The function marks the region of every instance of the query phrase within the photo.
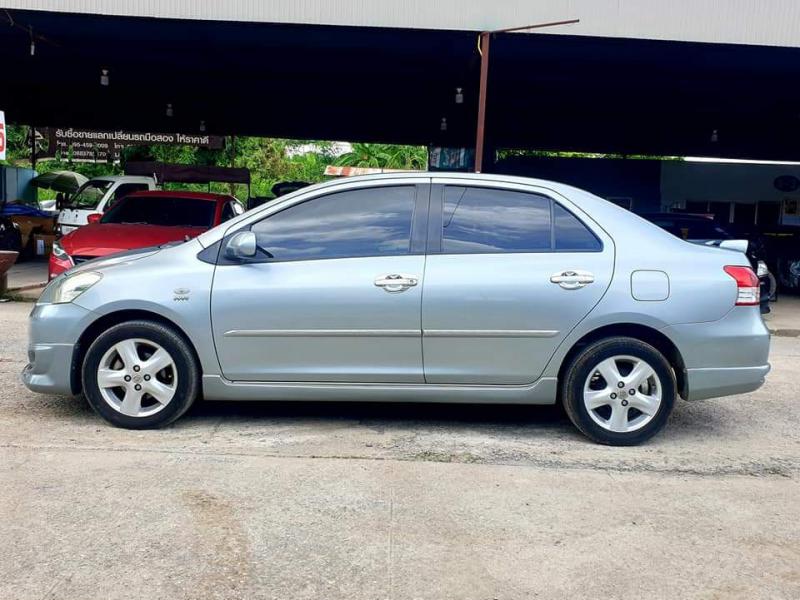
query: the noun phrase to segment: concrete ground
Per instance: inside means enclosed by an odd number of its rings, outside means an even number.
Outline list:
[[[799,598],[800,594],[800,401],[796,373],[800,358],[800,337],[773,337],[772,372],[762,390],[744,396],[677,405],[667,431],[642,448],[611,448],[594,445],[579,436],[557,408],[354,404],[199,403],[175,426],[161,431],[132,432],[107,427],[81,400],[29,393],[18,381],[25,360],[25,320],[31,304],[0,303],[0,598],[15,600],[54,598],[108,599],[305,598],[475,598]]]
[[[15,263],[8,272],[8,291],[12,294],[28,290],[35,290],[39,293],[48,280],[48,263],[46,259],[35,259]]]

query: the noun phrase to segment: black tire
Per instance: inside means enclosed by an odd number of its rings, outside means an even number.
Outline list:
[[[677,395],[677,387],[674,373],[667,359],[654,347],[637,339],[626,337],[612,337],[590,344],[577,355],[566,370],[561,390],[564,407],[570,420],[582,433],[595,442],[608,445],[623,446],[637,445],[650,439],[664,428],[673,409]],[[639,429],[629,432],[615,432],[603,427],[593,420],[583,400],[584,385],[587,379],[601,361],[616,356],[629,356],[646,361],[652,368],[660,380],[662,391],[661,403],[653,418]]]
[[[130,429],[148,429],[166,426],[181,417],[191,406],[199,394],[201,387],[200,379],[201,373],[193,351],[186,340],[174,330],[157,322],[139,320],[121,323],[110,328],[99,335],[88,349],[82,365],[82,385],[84,394],[93,410],[114,426]],[[127,339],[139,339],[152,342],[159,345],[169,353],[177,371],[177,380],[174,396],[160,411],[152,415],[136,417],[123,414],[108,403],[102,396],[97,380],[98,367],[105,353],[116,344]]]

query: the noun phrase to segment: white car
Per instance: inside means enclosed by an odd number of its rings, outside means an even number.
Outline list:
[[[69,200],[67,205],[61,208],[57,221],[60,232],[65,235],[80,227],[89,223],[91,215],[101,215],[112,206],[117,200],[134,192],[157,189],[155,178],[144,176],[104,176],[94,178],[85,183]]]

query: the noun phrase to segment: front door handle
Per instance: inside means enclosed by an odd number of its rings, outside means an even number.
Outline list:
[[[394,274],[379,275],[374,282],[374,286],[381,287],[385,292],[394,293],[402,292],[418,284],[418,277],[411,275],[394,273]]]
[[[587,271],[573,270],[567,270],[562,272],[553,274],[550,278],[550,282],[557,284],[563,289],[572,290],[582,288],[589,284],[593,283],[595,279],[593,274]]]

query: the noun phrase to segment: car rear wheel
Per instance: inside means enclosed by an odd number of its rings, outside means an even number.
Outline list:
[[[562,390],[564,405],[569,418],[581,432],[596,442],[612,445],[635,445],[650,439],[664,427],[673,408],[677,394],[675,377],[669,362],[656,348],[639,340],[625,337],[615,337],[593,343],[579,353],[568,368]]]
[[[84,394],[94,410],[113,425],[133,429],[155,428],[169,424],[184,414],[193,403],[200,390],[200,373],[194,354],[186,341],[173,330],[159,323],[148,321],[131,321],[114,326],[99,335],[89,348],[83,364],[82,377]]]

